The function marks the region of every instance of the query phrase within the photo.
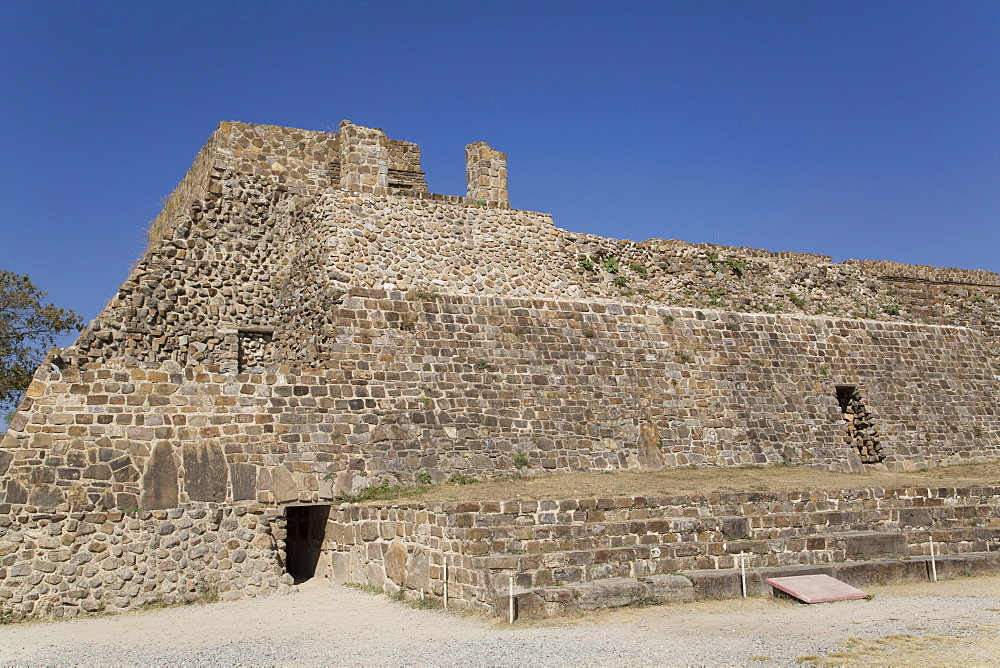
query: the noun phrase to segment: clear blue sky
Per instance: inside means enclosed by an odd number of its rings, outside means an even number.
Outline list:
[[[380,2],[0,2],[0,267],[27,274],[58,303],[92,319],[110,298],[143,248],[143,232],[220,119],[324,130],[345,118],[421,144],[431,191],[464,195],[464,144],[482,140],[508,153],[512,205],[553,214],[558,227],[638,240],[659,237],[825,254],[1000,271],[1000,2],[849,2]]]

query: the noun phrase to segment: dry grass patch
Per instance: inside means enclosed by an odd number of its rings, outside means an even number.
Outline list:
[[[1000,462],[954,466],[910,472],[837,473],[819,469],[797,466],[727,468],[723,467],[686,468],[651,472],[579,472],[545,475],[515,475],[505,479],[485,481],[472,486],[448,484],[429,488],[419,496],[421,501],[526,500],[619,496],[665,496],[676,494],[753,491],[770,492],[827,489],[833,490],[862,488],[953,487],[1000,486]],[[382,500],[403,500],[407,495],[387,496]]]
[[[891,666],[902,665],[956,665],[955,656],[997,659],[994,646],[997,628],[994,624],[975,627],[966,627],[960,630],[956,628],[953,633],[911,634],[896,634],[870,639],[852,637],[843,641],[840,648],[832,651],[824,656],[804,655],[794,658],[793,662],[816,666],[869,665]]]

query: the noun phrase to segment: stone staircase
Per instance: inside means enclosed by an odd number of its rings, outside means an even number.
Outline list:
[[[421,591],[437,596],[443,592],[444,564],[448,564],[447,577],[455,603],[507,615],[512,577],[516,607],[520,616],[549,616],[563,611],[646,603],[737,596],[743,592],[738,560],[745,559],[747,595],[768,594],[767,577],[823,572],[860,588],[875,583],[929,579],[929,539],[937,546],[939,578],[962,573],[996,572],[1000,566],[1000,488],[874,489],[760,493],[746,492],[546,501],[469,502],[340,508],[330,543],[340,551],[334,569],[338,581],[364,582],[415,595]],[[406,570],[407,554],[427,560],[427,576],[416,585],[406,578],[379,575]],[[391,555],[399,567],[382,569],[381,555]]]
[[[722,518],[663,518],[646,522],[645,544],[616,546],[616,529],[613,525],[563,524],[526,526],[504,525],[492,527],[489,535],[500,543],[506,539],[536,548],[536,552],[521,554],[490,554],[473,559],[473,568],[490,573],[489,589],[502,592],[509,584],[510,573],[515,573],[515,614],[520,618],[544,618],[571,611],[741,596],[745,587],[748,597],[771,594],[765,579],[793,575],[826,574],[858,587],[931,578],[930,556],[914,555],[907,531],[837,531],[788,536],[777,539],[712,540],[718,535],[702,536],[708,540],[677,540],[677,530],[719,532],[722,538],[749,534],[749,518],[727,517]],[[1000,552],[973,552],[936,558],[939,578],[968,574],[1000,572]],[[951,538],[997,542],[1000,538],[1000,528],[953,530]],[[495,601],[494,612],[503,615],[510,601],[506,594]],[[738,566],[741,554],[746,555],[745,586]],[[577,549],[560,549],[572,545]]]
[[[515,618],[528,619],[551,617],[568,612],[635,605],[654,605],[703,599],[720,599],[738,597],[743,594],[743,577],[738,569],[684,571],[680,574],[630,578],[608,578],[573,584],[526,589],[515,588]],[[746,570],[746,596],[762,596],[772,594],[771,587],[764,582],[770,578],[800,575],[826,574],[859,588],[890,583],[930,580],[932,571],[929,556],[902,560],[872,560],[823,565],[808,565],[753,569]],[[935,564],[938,580],[975,575],[994,575],[1000,572],[1000,552],[982,552],[938,557]],[[508,595],[498,598],[495,608],[496,614],[506,614],[509,603]]]
[[[905,534],[900,532],[846,532],[822,537],[849,558],[845,561],[823,564],[801,564],[772,567],[748,567],[744,573],[737,568],[683,570],[679,572],[663,572],[664,564],[672,563],[672,559],[628,559],[630,553],[638,557],[656,548],[621,548],[574,553],[562,552],[525,556],[514,567],[522,569],[547,556],[549,563],[517,576],[514,593],[516,618],[545,618],[568,612],[634,605],[646,605],[743,596],[758,596],[771,594],[771,587],[764,582],[770,578],[800,575],[826,574],[859,588],[877,584],[929,580],[933,573],[929,556],[910,557]],[[1000,551],[994,552],[970,552],[957,555],[936,556],[934,569],[939,579],[971,575],[1000,573]],[[571,582],[544,584],[556,575],[569,573],[578,578]],[[508,610],[509,596],[502,596],[496,601],[495,612],[502,615]],[[575,560],[580,566],[555,565]],[[501,582],[495,586],[502,592]]]

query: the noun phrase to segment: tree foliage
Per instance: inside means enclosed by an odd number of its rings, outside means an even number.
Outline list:
[[[75,313],[43,302],[46,293],[41,292],[26,275],[21,276],[7,270],[0,270],[0,409],[9,410],[15,408],[30,381],[32,374],[54,342],[55,336],[82,329],[82,320]]]

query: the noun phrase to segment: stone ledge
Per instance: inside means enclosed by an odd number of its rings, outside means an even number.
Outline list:
[[[516,619],[535,619],[552,617],[569,612],[586,611],[635,605],[651,605],[707,599],[721,599],[741,596],[741,579],[739,570],[715,570],[711,571],[684,571],[678,575],[657,575],[638,579],[616,578],[577,584],[514,590]],[[872,561],[756,569],[746,571],[747,596],[764,596],[772,594],[772,588],[764,582],[769,578],[816,574],[829,575],[856,587],[931,580],[930,557],[920,557],[912,559]],[[1000,568],[1000,551],[937,557],[936,562],[938,579],[952,579],[957,577],[995,574]],[[493,613],[504,617],[509,609],[509,594],[497,596]]]
[[[639,579],[615,578],[570,585],[514,590],[515,618],[520,619],[535,619],[551,617],[568,612],[584,611],[633,605],[646,605],[690,601],[696,599],[690,579],[677,575],[659,575]],[[493,611],[501,616],[509,610],[510,595],[504,594],[497,598]]]
[[[770,595],[771,587],[763,582],[769,578],[816,574],[826,574],[858,587],[931,580],[931,561],[929,556],[914,558],[892,559],[754,569],[748,569],[746,573],[747,594],[751,596]],[[949,579],[966,576],[994,574],[1000,569],[1000,552],[981,552],[936,557],[937,574],[939,579]],[[734,569],[706,571],[688,570],[680,573],[692,581],[695,598],[722,599],[741,595],[740,571]]]

